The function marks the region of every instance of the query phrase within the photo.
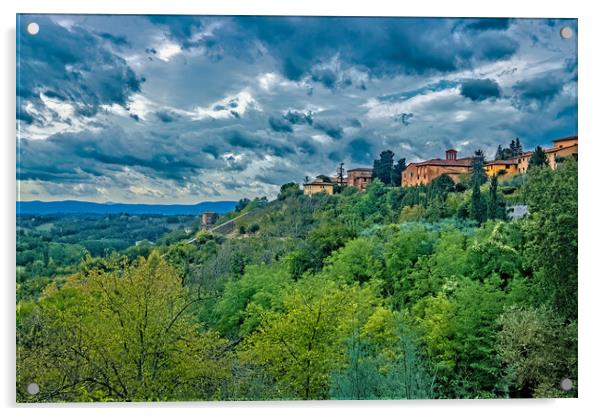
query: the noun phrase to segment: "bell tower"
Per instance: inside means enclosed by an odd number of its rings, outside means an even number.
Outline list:
[[[457,160],[457,150],[453,149],[449,149],[445,152],[446,156],[446,160]]]

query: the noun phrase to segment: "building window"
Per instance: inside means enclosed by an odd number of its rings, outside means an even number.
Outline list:
[[[507,169],[511,168],[510,167],[510,165],[506,164],[505,167]]]

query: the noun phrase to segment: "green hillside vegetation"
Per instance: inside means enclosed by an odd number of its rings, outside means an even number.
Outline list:
[[[547,166],[530,168],[528,174],[505,182],[486,178],[477,159],[472,174],[456,185],[447,175],[417,188],[391,187],[376,179],[363,193],[348,187],[333,195],[303,196],[297,185],[285,184],[276,200],[241,200],[235,212],[220,219],[220,224],[246,213],[227,235],[200,230],[191,244],[189,235],[173,234],[147,246],[121,247],[105,255],[91,250],[83,241],[66,247],[53,240],[45,241],[44,249],[58,266],[67,265],[58,281],[51,272],[44,279],[29,268],[19,277],[21,286],[36,279],[17,304],[17,401],[265,400],[290,399],[380,399],[573,397],[577,395],[577,163],[569,159],[553,171]],[[506,216],[507,205],[524,202],[530,211],[525,218],[510,221]],[[41,387],[38,396],[27,395],[26,385],[35,381]],[[571,378],[575,388],[567,393],[559,388],[562,379]],[[19,244],[27,244],[28,231]],[[34,258],[41,251],[32,246]]]

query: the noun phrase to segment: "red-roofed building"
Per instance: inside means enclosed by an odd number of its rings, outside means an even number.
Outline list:
[[[367,185],[371,183],[372,179],[373,170],[370,168],[355,168],[347,170],[347,185],[354,187],[360,191],[364,191],[366,189]]]
[[[455,182],[459,182],[461,175],[469,172],[471,164],[471,158],[457,158],[458,151],[454,149],[448,149],[445,153],[446,159],[433,159],[417,163],[410,163],[402,174],[402,186],[406,187],[411,186],[426,185],[439,176],[446,174]]]

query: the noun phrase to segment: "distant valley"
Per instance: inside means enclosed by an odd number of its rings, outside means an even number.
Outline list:
[[[45,215],[68,214],[97,214],[104,215],[108,214],[165,215],[199,215],[203,212],[208,211],[212,211],[222,214],[232,211],[238,202],[232,201],[200,202],[201,203],[188,205],[184,204],[163,205],[157,204],[136,204],[114,203],[101,203],[67,200],[65,201],[53,201],[49,202],[39,201],[17,201],[16,206],[17,215]]]

